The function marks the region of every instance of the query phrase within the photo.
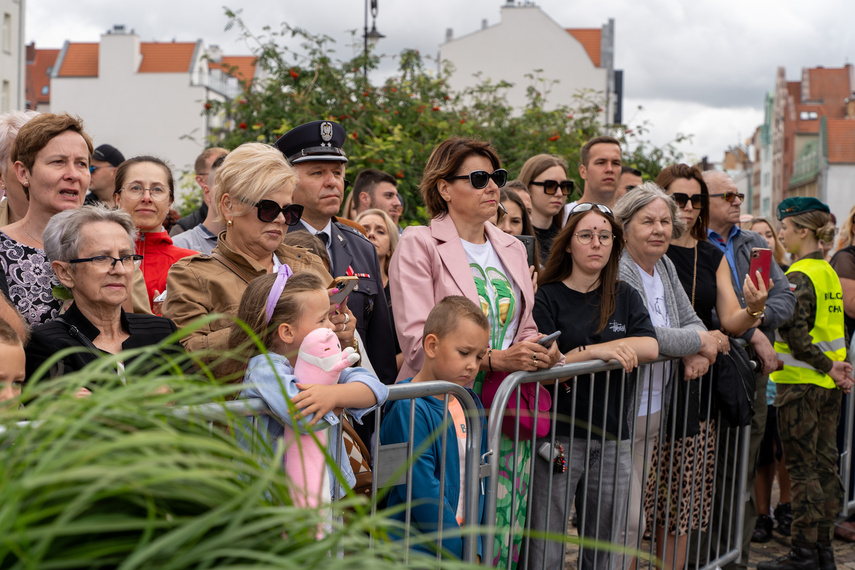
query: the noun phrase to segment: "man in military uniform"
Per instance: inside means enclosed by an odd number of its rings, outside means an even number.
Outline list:
[[[376,249],[360,232],[338,221],[335,216],[340,208],[345,185],[345,166],[348,160],[341,147],[346,139],[346,133],[341,125],[328,121],[314,121],[297,127],[285,134],[275,143],[295,169],[299,178],[293,194],[293,202],[304,207],[301,223],[289,228],[289,232],[305,230],[317,236],[325,245],[331,261],[331,273],[335,278],[344,275],[359,277],[358,287],[348,296],[348,307],[355,317],[357,330],[364,343],[371,363],[379,379],[387,384],[394,383],[397,373],[394,336],[384,291]]]

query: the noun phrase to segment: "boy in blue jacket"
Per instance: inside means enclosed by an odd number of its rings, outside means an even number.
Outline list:
[[[436,533],[442,525],[442,548],[461,559],[463,552],[463,538],[458,529],[465,524],[480,525],[483,513],[483,493],[479,484],[479,516],[477,521],[464,521],[464,498],[463,469],[467,436],[464,412],[456,398],[449,398],[449,418],[445,418],[443,395],[415,399],[414,449],[419,450],[427,444],[425,451],[414,456],[410,512],[413,532]],[[425,323],[423,338],[424,365],[415,377],[402,381],[411,383],[446,380],[464,387],[475,379],[487,350],[489,341],[489,323],[479,307],[464,296],[450,296],[439,302],[430,313]],[[410,410],[410,400],[389,402],[380,430],[381,445],[408,442]],[[407,485],[399,485],[392,488],[388,497],[387,507],[407,503]],[[445,472],[441,473],[442,431],[444,424],[448,430]],[[483,434],[487,430],[482,405],[476,394],[469,390],[478,408]],[[481,456],[486,452],[487,438],[482,437]],[[440,481],[445,478],[444,493],[440,498]],[[416,545],[415,549],[428,551],[423,545]],[[403,521],[406,514],[402,512],[396,517]]]

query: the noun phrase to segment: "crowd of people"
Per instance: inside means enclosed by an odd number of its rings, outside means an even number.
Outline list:
[[[833,570],[831,543],[843,491],[836,464],[841,398],[854,385],[846,347],[855,317],[855,207],[848,215],[834,258],[827,259],[836,230],[830,209],[816,198],[790,197],[777,206],[778,227],[763,217],[740,221],[743,196],[726,173],[668,164],[654,177],[623,164],[621,142],[605,135],[588,140],[580,152],[581,198],[568,203],[575,190],[566,159],[546,153],[529,157],[513,181],[490,142],[454,137],[435,146],[418,184],[430,223],[401,229],[402,200],[395,177],[373,169],[362,170],[346,198],[346,131],[335,122],[317,121],[297,126],[271,145],[256,143],[204,150],[194,166],[204,202],[198,210],[174,223],[175,182],[169,163],[155,156],[129,157],[107,143],[95,147],[79,119],[63,114],[12,112],[0,117],[0,290],[0,382],[3,401],[19,399],[24,382],[49,380],[125,350],[159,343],[187,330],[164,354],[192,352],[223,381],[242,382],[241,397],[261,397],[273,412],[261,429],[269,444],[330,427],[331,455],[347,456],[339,435],[341,410],[361,440],[371,442],[374,410],[385,405],[389,384],[449,380],[469,390],[485,419],[498,388],[509,374],[586,361],[616,361],[624,371],[620,381],[606,372],[564,382],[554,393],[525,384],[527,406],[555,414],[554,433],[530,426],[535,444],[506,430],[493,458],[501,464],[493,565],[561,568],[565,558],[561,541],[523,540],[524,529],[564,533],[574,497],[582,536],[637,545],[647,528],[667,568],[686,567],[688,535],[711,525],[717,431],[716,405],[700,397],[726,373],[719,360],[742,338],[757,364],[748,470],[752,498],[745,513],[742,564],[747,564],[748,540],[767,541],[774,528],[769,495],[775,473],[780,477],[782,502],[774,510],[779,533],[792,535],[792,551],[760,570]],[[423,532],[448,531],[441,546],[460,557],[462,536],[451,531],[465,522],[462,469],[467,434],[461,408],[453,398],[446,413],[441,399],[426,397],[412,408],[397,401],[384,406],[380,443],[402,443],[411,433],[425,451],[414,458],[413,487],[390,494],[390,505],[412,501],[412,527]],[[321,505],[335,495],[332,472],[290,451],[284,460],[304,505]],[[580,558],[583,568],[616,569],[619,556],[586,550]],[[440,462],[436,433],[444,429],[457,450]],[[750,271],[752,260],[766,249],[773,260],[767,274]],[[311,352],[317,329],[327,329],[325,358]],[[51,357],[64,346],[83,349],[58,360]],[[551,475],[566,452],[567,477]],[[843,536],[855,539],[855,522],[844,522]],[[335,376],[331,382],[319,382],[304,370]],[[100,387],[94,382],[75,395],[87,398]],[[356,480],[346,460],[342,470],[349,486]],[[539,342],[555,331],[561,333],[556,342]],[[130,361],[115,361],[119,377]],[[659,430],[678,422],[679,430]]]

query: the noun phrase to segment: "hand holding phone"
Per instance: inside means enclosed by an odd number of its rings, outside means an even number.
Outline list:
[[[538,340],[537,343],[547,349],[550,349],[559,336],[561,335],[561,331],[557,331],[553,333],[543,337]]]
[[[329,286],[329,288],[338,288],[339,292],[330,297],[330,303],[341,304],[354,289],[358,285],[359,279],[357,276],[343,276],[334,278],[332,283]]]
[[[751,253],[751,262],[748,276],[751,280],[755,287],[759,288],[757,274],[758,270],[765,281],[767,291],[770,287],[771,281],[771,261],[772,257],[771,250],[767,248],[752,248]]]

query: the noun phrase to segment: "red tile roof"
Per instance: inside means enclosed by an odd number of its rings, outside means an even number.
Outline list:
[[[139,45],[142,58],[138,73],[189,73],[194,52],[196,48],[196,42],[172,42],[168,43],[144,42]],[[99,43],[69,43],[59,74],[62,77],[98,77]]]
[[[209,68],[213,69],[217,69],[221,68],[227,72],[233,68],[235,68],[233,75],[239,79],[244,80],[251,81],[255,74],[257,60],[257,56],[223,56],[220,62],[209,62]]]
[[[566,29],[575,39],[581,43],[596,68],[601,66],[601,38],[602,30],[597,28],[587,28],[583,29]]]
[[[829,163],[847,163],[851,164],[855,163],[855,120],[841,119],[827,119],[827,135],[828,157]]]
[[[59,71],[59,77],[97,77],[98,71],[99,44],[95,43],[69,43]]]
[[[34,47],[32,60],[27,62],[26,79],[26,99],[34,110],[40,104],[50,104],[50,91],[46,94],[42,94],[44,86],[50,87],[50,80],[49,69],[53,66],[60,51],[59,49],[35,49]]]
[[[140,44],[142,59],[138,73],[190,73],[193,55],[197,44],[193,42],[176,42],[166,43],[146,42]]]

